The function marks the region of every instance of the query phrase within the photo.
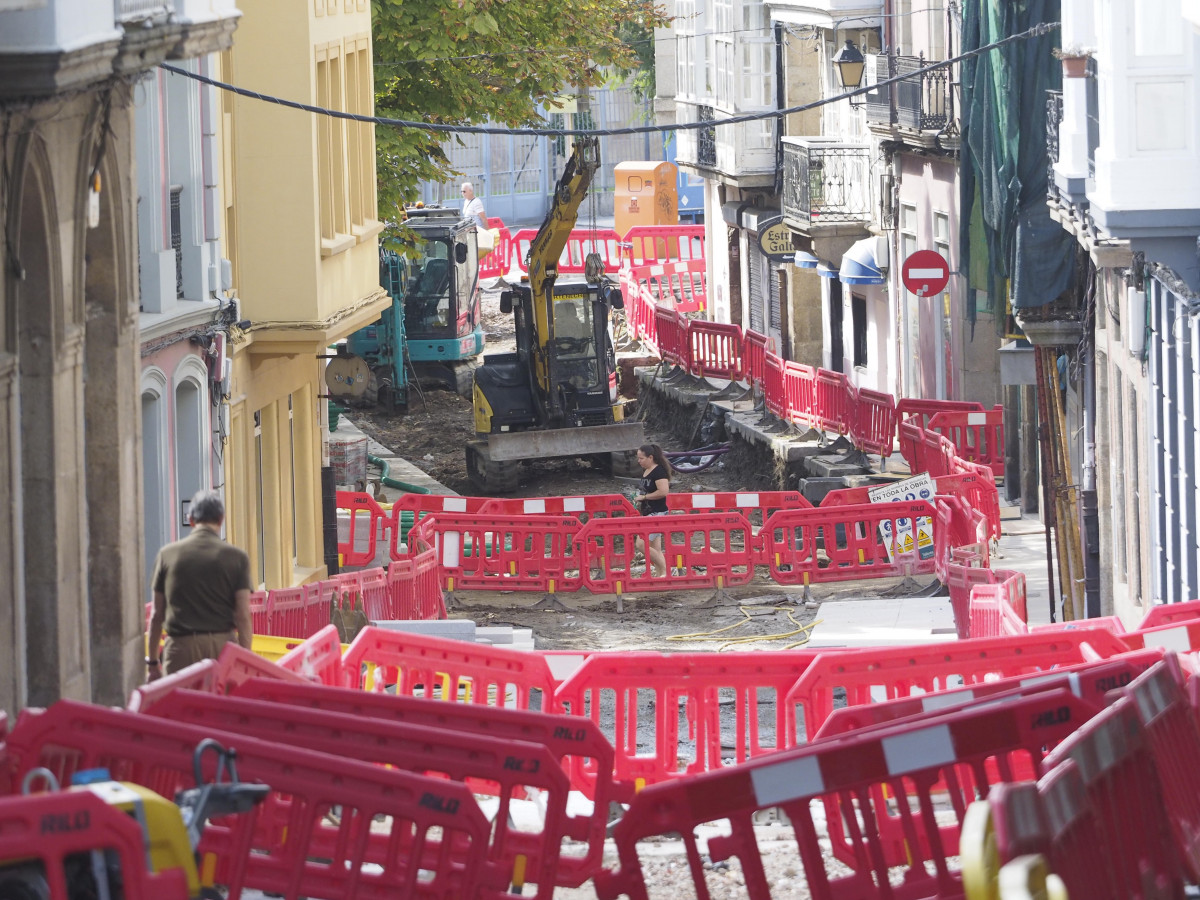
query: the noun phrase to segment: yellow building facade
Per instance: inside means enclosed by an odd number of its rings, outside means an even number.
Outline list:
[[[232,327],[225,455],[226,537],[249,553],[253,581],[268,589],[305,583],[325,576],[320,480],[327,426],[323,357],[330,345],[378,319],[389,300],[379,284],[374,126],[306,112],[223,92],[220,123],[224,234],[241,324]],[[331,109],[370,115],[374,109],[369,0],[318,0],[300,5],[289,0],[257,0],[244,4],[234,48],[222,56],[220,80],[267,94]]]

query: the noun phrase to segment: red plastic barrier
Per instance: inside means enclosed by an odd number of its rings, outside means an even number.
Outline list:
[[[305,587],[294,587],[292,588],[278,588],[270,591],[270,618],[269,629],[266,633],[272,636],[303,638],[307,636],[305,629],[305,615],[307,603]]]
[[[1137,630],[1144,630],[1183,621],[1200,618],[1200,600],[1161,604],[1152,607],[1146,614]]]
[[[480,261],[479,270],[479,279],[504,276],[510,272],[513,264],[513,254],[514,250],[512,236],[502,219],[495,217],[488,217],[488,230],[495,230],[495,243],[491,252]]]
[[[671,263],[664,263],[635,267],[632,271],[634,278],[644,282],[646,291],[656,305],[665,305],[679,313],[702,313],[707,307],[706,263],[702,260]],[[740,328],[730,326],[737,329],[740,337]]]
[[[582,525],[574,516],[546,516],[518,515],[502,517],[494,514],[456,514],[444,513],[422,520],[410,533],[410,544],[414,537],[436,547],[440,575],[446,590],[501,590],[540,591],[550,594],[578,591],[581,583],[579,551],[573,539]]]
[[[563,274],[584,274],[586,256],[593,252],[598,253],[604,261],[606,274],[615,274],[621,269],[621,237],[612,229],[596,229],[576,228],[571,231],[558,261],[558,273]],[[538,229],[526,228],[516,232],[511,239],[516,256],[514,263],[522,273],[528,273],[527,260],[532,242],[538,233]]]
[[[654,318],[660,358],[665,362],[690,370],[690,349],[688,341],[688,320],[670,308],[658,304],[655,308]]]
[[[690,373],[698,377],[714,377],[737,382],[744,378],[742,351],[741,329],[735,325],[695,320],[690,322],[687,329],[689,345]]]
[[[1067,734],[1081,703],[1065,692],[1048,692],[998,708],[977,708],[943,717],[932,727],[902,726],[781,751],[731,768],[647,787],[634,798],[627,812],[614,828],[619,867],[598,872],[594,878],[598,899],[649,898],[638,852],[640,840],[673,832],[683,837],[696,897],[711,897],[711,867],[706,867],[697,844],[697,826],[718,821],[729,832],[708,837],[707,856],[714,864],[737,856],[747,899],[770,899],[773,886],[764,866],[752,815],[758,810],[780,808],[792,824],[799,857],[795,868],[803,868],[813,900],[913,897],[947,898],[963,896],[959,873],[949,868],[948,859],[958,853],[958,831],[965,805],[958,799],[948,811],[955,821],[939,825],[929,786],[983,770],[985,759],[1013,759]],[[813,800],[821,800],[846,820],[850,828],[850,874],[823,854]],[[899,849],[880,835],[874,824],[894,815],[900,818],[898,830],[907,840]],[[960,794],[969,796],[976,786],[965,781]],[[898,868],[888,865],[899,854]]]
[[[987,411],[944,411],[934,414],[929,421],[928,430],[939,432],[954,444],[956,455],[963,460],[988,466],[994,475],[1003,476],[1005,463],[1004,420],[1004,408],[998,405]]]
[[[583,571],[583,584],[594,593],[617,593],[714,586],[720,588],[748,583],[753,577],[756,552],[753,531],[747,519],[738,513],[692,514],[694,515],[592,520],[578,532],[575,543]],[[650,534],[660,534],[668,571],[656,578],[648,565],[643,568],[634,568],[635,538],[645,546]]]
[[[263,677],[303,682],[308,680],[297,673],[285,669],[232,641],[225,645],[216,661],[213,673],[213,689],[226,694],[237,685],[250,678]]]
[[[331,621],[331,612],[330,605],[323,599],[321,582],[314,582],[303,586],[305,602],[304,619],[306,636],[312,636]]]
[[[762,389],[765,383],[766,358],[768,350],[768,340],[766,336],[750,330],[746,330],[743,337],[743,347],[745,376],[752,386],[757,386]]]
[[[344,566],[350,567],[370,565],[374,561],[380,537],[386,542],[388,529],[392,527],[391,517],[382,508],[372,495],[362,492],[337,491],[336,505],[339,510],[348,510],[350,514],[348,538],[345,542],[339,542],[338,550]]]
[[[581,883],[594,872],[602,857],[607,811],[615,797],[612,780],[614,751],[595,724],[586,718],[523,710],[439,702],[388,694],[371,694],[343,689],[289,684],[264,680],[246,682],[238,688],[236,694],[306,709],[328,710],[375,721],[391,721],[454,730],[467,734],[485,734],[498,739],[541,743],[572,775],[572,786],[593,801],[593,812],[568,810],[566,835],[586,846],[581,854],[564,848],[560,862],[560,883],[571,887]],[[591,776],[583,780],[576,776],[590,767]]]
[[[1081,775],[1086,797],[1094,810],[1100,846],[1107,849],[1102,858],[1105,888],[1101,893],[1081,893],[1076,896],[1124,898],[1156,896],[1181,897],[1184,866],[1175,843],[1164,796],[1187,788],[1179,785],[1159,782],[1159,761],[1146,731],[1141,726],[1133,699],[1122,697],[1052,750],[1045,760],[1048,769],[1066,759],[1073,762]],[[1185,808],[1182,802],[1169,812]],[[1152,680],[1150,672],[1141,678]],[[1196,783],[1191,777],[1184,784]]]
[[[117,881],[107,879],[102,893],[99,885],[91,884],[92,896],[111,896],[131,900],[188,900],[190,894],[183,869],[170,869],[158,874],[147,869],[149,858],[142,826],[123,809],[110,805],[97,794],[84,790],[4,797],[0,798],[0,859],[7,865],[19,861],[37,869],[44,880],[48,898],[72,898],[82,896],[78,879],[80,856],[99,850],[108,855],[101,866],[119,872]],[[10,887],[4,892],[7,897],[35,897],[41,894]],[[70,856],[72,873],[66,871]]]
[[[668,510],[675,511],[708,513],[723,512],[739,512],[746,517],[752,526],[761,524],[775,511],[786,509],[813,509],[812,504],[798,491],[746,491],[742,492],[684,493],[670,493],[666,499]]]
[[[601,728],[615,749],[614,771],[621,799],[626,803],[641,786],[725,767],[789,746],[781,699],[815,656],[816,651],[799,650],[764,653],[688,653],[616,652],[590,654],[556,690],[556,706]],[[720,709],[733,707],[734,734],[722,734]],[[579,770],[587,780],[604,776],[598,760]],[[640,744],[648,738],[647,722],[653,725],[650,751]],[[686,733],[681,733],[681,719],[686,722]]]
[[[410,556],[392,562],[387,571],[387,578],[390,605],[382,616],[367,615],[371,620],[422,619],[446,619],[447,615],[438,567],[436,549],[422,541],[415,541],[410,544]]]
[[[764,401],[766,409],[777,418],[784,421],[788,420],[789,408],[787,392],[785,386],[784,362],[773,353],[768,352],[764,359]]]
[[[971,609],[971,593],[975,585],[990,585],[995,583],[995,574],[986,565],[982,565],[981,561],[971,565],[963,565],[952,562],[948,565],[946,581],[958,639],[985,636],[972,634]]]
[[[323,684],[334,685],[342,683],[342,649],[337,629],[331,623],[291,650],[278,660],[277,665],[282,669],[296,673],[306,680],[317,681]]]
[[[875,577],[890,577],[935,573],[939,551],[945,553],[945,533],[950,513],[945,504],[934,505],[925,500],[890,503],[780,511],[771,515],[757,534],[761,548],[760,563],[769,567],[772,579],[781,584],[805,584]],[[898,535],[907,528],[913,540],[910,547],[895,546],[889,559],[888,548],[880,532],[880,522],[890,522],[891,534]],[[934,544],[921,547],[916,523],[908,521],[917,518],[930,518]]]
[[[897,441],[903,458],[909,467],[910,472],[915,475],[929,470],[925,460],[925,447],[923,442],[924,430],[916,418],[907,420],[901,418],[897,433]]]
[[[854,417],[853,412],[856,406],[856,390],[848,381],[844,374],[818,368],[815,383],[816,398],[815,413],[818,425],[822,431],[844,435],[849,433],[850,424]]]
[[[178,672],[161,677],[156,681],[140,685],[131,692],[128,707],[131,711],[144,712],[175,690],[181,687],[196,690],[214,691],[216,662],[210,659],[206,659],[185,668]]]
[[[641,340],[653,349],[657,351],[657,334],[654,321],[655,307],[654,300],[643,280],[639,280],[630,268],[622,268],[619,279],[624,300],[625,314],[634,337]]]
[[[1035,784],[1027,782],[995,785],[987,797],[998,861],[1033,858],[1032,854],[1041,854],[1072,896],[1118,900],[1124,895],[1112,894],[1114,886],[1108,879],[1106,854],[1122,851],[1105,845],[1096,812],[1088,797],[1077,766],[1067,759],[1045,775]],[[1052,818],[1047,812],[1052,809],[1056,812]]]
[[[455,495],[426,495],[406,493],[400,495],[393,504],[390,545],[390,558],[394,561],[403,559],[406,554],[400,549],[401,517],[403,512],[408,511],[413,513],[414,526],[430,514],[447,513],[477,513],[490,498],[482,497],[467,497]]]
[[[785,401],[785,419],[794,423],[808,427],[815,427],[818,423],[816,412],[816,369],[790,361],[783,364],[782,378]]]
[[[1185,687],[1185,676],[1175,655],[1168,655],[1166,659],[1134,680],[1124,691],[1133,704],[1144,729],[1163,791],[1166,813],[1180,858],[1185,865],[1188,881],[1195,884],[1200,878],[1200,772],[1195,765],[1200,756],[1200,712],[1190,703]],[[1200,685],[1196,677],[1192,676],[1192,683]]]
[[[267,590],[251,592],[249,605],[252,621],[252,631],[257,634],[270,634],[270,596]]]
[[[343,687],[412,696],[435,697],[448,701],[462,699],[473,704],[552,711],[554,682],[544,658],[536,654],[499,647],[369,627],[360,632],[343,656]]]
[[[227,886],[233,896],[250,887],[287,897],[376,898],[403,896],[457,900],[484,889],[498,898],[507,887],[507,875],[485,859],[490,824],[481,814],[470,791],[462,785],[238,735],[129,712],[63,700],[41,713],[24,712],[5,745],[17,781],[34,766],[46,766],[64,783],[75,770],[106,767],[114,779],[141,784],[167,797],[193,785],[193,750],[209,737],[237,750],[237,772],[244,781],[268,784],[273,793],[253,812],[209,821],[197,852],[215,863],[215,882]],[[211,781],[215,768],[214,754],[205,754],[204,777]],[[341,808],[340,824],[332,824],[325,816],[334,807]]]
[[[835,737],[866,728],[876,727],[923,715],[930,715],[976,701],[1023,695],[1049,690],[1066,690],[1098,710],[1106,705],[1106,695],[1123,688],[1163,659],[1159,651],[1135,651],[1105,660],[1085,662],[1053,669],[1041,674],[1006,678],[862,705],[848,706],[833,710],[814,736],[814,740]]]
[[[487,856],[498,868],[514,874],[513,881],[519,885],[528,880],[539,885],[535,897],[551,898],[558,882],[559,849],[567,835],[566,807],[571,784],[557,759],[545,745],[517,739],[358,716],[342,712],[302,708],[243,697],[228,697],[182,690],[173,694],[171,702],[158,705],[153,713],[170,719],[327,754],[332,758],[356,760],[434,777],[446,777],[498,802]],[[512,801],[523,799],[528,789],[538,792],[537,806],[541,814],[540,827],[514,827]],[[607,819],[607,809],[598,814]]]
[[[852,440],[862,452],[878,454],[885,459],[891,455],[894,448],[898,419],[895,398],[890,394],[863,388],[857,390],[857,401],[853,409],[849,432]]]
[[[1106,629],[1079,628],[1073,631],[974,639],[918,647],[875,648],[869,653],[829,651],[818,656],[792,687],[787,699],[790,733],[811,740],[835,708],[834,695],[839,688],[845,690],[845,706],[863,705],[879,700],[944,689],[955,684],[973,684],[997,678],[1032,674],[1060,666],[1115,656],[1129,649],[1123,641]]]
[[[969,506],[983,514],[986,518],[989,540],[999,540],[1002,532],[998,494],[994,479],[986,478],[978,473],[960,473],[940,476],[935,479],[938,494],[955,494],[963,497]]]
[[[902,421],[912,416],[919,417],[918,427],[923,428],[927,427],[928,418],[940,412],[955,412],[984,411],[984,407],[981,403],[970,401],[935,400],[915,398],[902,398],[897,401],[897,413]]]
[[[633,226],[624,236],[623,261],[629,265],[636,266],[651,262],[671,260],[706,260],[704,226]]]
[[[1154,648],[1182,653],[1188,653],[1200,649],[1200,621],[1188,620],[1171,624],[1129,633],[1121,636],[1131,649]]]
[[[599,864],[604,845],[608,805],[614,797],[612,782],[612,748],[592,722],[570,716],[460,703],[445,703],[387,694],[365,694],[361,691],[310,685],[292,685],[263,679],[240,685],[236,695],[307,709],[322,709],[367,721],[392,722],[450,730],[473,736],[481,733],[494,739],[533,742],[550,750],[552,757],[571,773],[572,786],[594,801],[590,813],[581,808],[567,811],[565,835],[585,845],[581,853],[565,846],[559,861],[559,883],[573,888],[587,879]],[[576,779],[576,770],[583,770],[585,762],[593,763],[594,776],[585,783]]]
[[[1027,633],[1029,629],[1027,622],[1025,577],[1023,573],[998,569],[995,573],[996,583],[974,585],[970,591],[970,637],[989,637],[1001,635]]]
[[[578,496],[517,498],[491,498],[480,509],[480,515],[512,516],[525,515],[574,516],[584,521],[597,517],[607,517],[637,515],[638,511],[622,493]]]

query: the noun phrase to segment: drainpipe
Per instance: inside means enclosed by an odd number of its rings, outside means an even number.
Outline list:
[[[1095,431],[1096,409],[1094,333],[1094,316],[1086,340],[1086,358],[1082,361],[1083,397],[1083,424],[1084,434],[1081,479],[1081,513],[1084,580],[1085,614],[1088,618],[1100,617],[1101,613],[1099,517],[1096,477],[1096,435]],[[1095,303],[1096,288],[1093,280],[1086,302]]]
[[[782,23],[777,21],[774,26],[775,59],[776,109],[786,109],[786,93],[784,81],[784,35]],[[773,193],[778,197],[782,197],[783,189],[783,146],[781,138],[786,133],[785,120],[782,116],[776,119],[777,125],[777,133],[775,145],[775,156],[776,160]]]

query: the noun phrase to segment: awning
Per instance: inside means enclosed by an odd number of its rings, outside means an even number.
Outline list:
[[[831,264],[823,260],[818,262],[816,269],[818,275],[827,278],[838,278],[838,270]]]
[[[817,257],[812,254],[802,250],[797,250],[794,255],[793,264],[798,267],[808,269],[812,269],[817,268],[819,261]]]
[[[838,276],[843,283],[854,285],[876,285],[886,283],[886,279],[876,258],[875,251],[877,240],[874,236],[856,241],[843,256]]]

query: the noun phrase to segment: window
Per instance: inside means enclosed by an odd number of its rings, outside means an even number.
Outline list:
[[[321,236],[324,241],[332,240],[336,235],[349,233],[348,218],[346,148],[346,132],[344,120],[319,115],[317,125],[318,130],[317,163],[319,174]],[[317,106],[338,110],[344,109],[341,48],[335,43],[317,50],[316,58]]]
[[[857,368],[865,368],[868,364],[868,335],[866,301],[864,297],[857,295],[852,295],[851,304],[853,335],[853,365]]]
[[[170,189],[169,198],[170,236],[171,247],[174,252],[176,297],[182,299],[184,295],[183,280],[182,226],[181,203],[182,186],[172,185]]]
[[[321,237],[328,240],[334,237],[333,210],[333,173],[331,169],[333,129],[334,120],[327,116],[317,116],[318,136],[317,161],[319,176],[319,190]],[[317,93],[317,105],[326,108],[330,106],[328,62],[323,50],[318,52],[316,67]]]
[[[263,487],[264,471],[262,423],[262,415],[261,410],[254,413],[255,470],[256,476],[255,494],[257,517],[256,525],[257,539],[256,581],[259,586],[264,585],[266,580],[265,559],[265,509]]]
[[[204,458],[205,437],[203,433],[204,421],[204,405],[199,384],[190,377],[178,383],[175,393],[175,460],[177,495],[181,504],[187,501],[205,486]],[[181,516],[181,525],[185,530],[190,528],[185,517]]]

